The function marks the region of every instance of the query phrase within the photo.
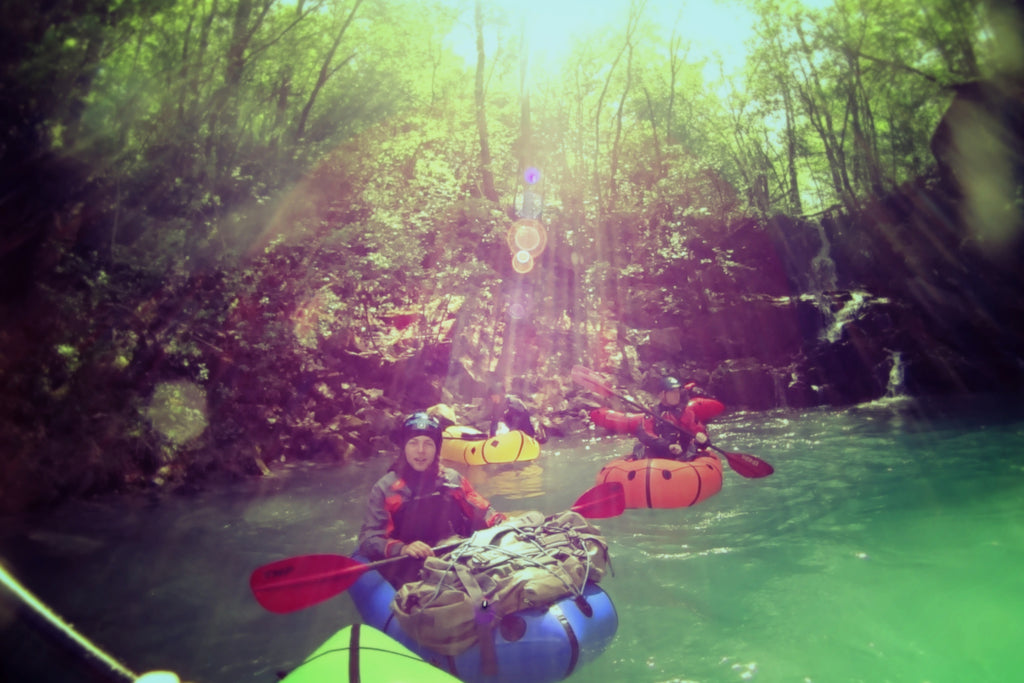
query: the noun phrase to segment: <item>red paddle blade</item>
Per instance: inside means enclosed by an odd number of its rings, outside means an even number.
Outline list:
[[[571,375],[572,380],[584,388],[605,397],[610,397],[614,395],[612,390],[603,379],[595,372],[581,365],[577,365],[572,368]]]
[[[250,587],[258,602],[269,611],[282,614],[306,608],[347,590],[370,567],[349,557],[323,554],[294,557],[274,562],[255,569],[250,578]]]
[[[605,482],[589,489],[581,495],[570,509],[587,518],[594,519],[615,517],[621,515],[625,509],[625,498],[623,486],[620,482]]]
[[[733,452],[728,452],[713,446],[715,451],[724,456],[732,469],[742,476],[748,478],[758,478],[765,477],[772,474],[774,470],[773,466],[761,459],[749,454]]]

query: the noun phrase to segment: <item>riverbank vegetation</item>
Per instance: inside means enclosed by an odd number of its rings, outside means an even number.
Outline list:
[[[635,381],[643,363],[633,328],[701,330],[692,318],[738,288],[783,297],[809,275],[754,267],[742,252],[775,216],[840,221],[919,187],[942,197],[958,162],[937,129],[955,95],[986,82],[1007,102],[1019,95],[1019,17],[1004,3],[949,0],[927,3],[839,1],[823,10],[793,2],[750,0],[753,31],[744,67],[728,73],[686,39],[697,7],[663,18],[654,2],[598,3],[606,22],[569,40],[559,62],[530,61],[529,25],[544,18],[512,13],[493,3],[348,0],[125,1],[10,3],[1,10],[2,193],[0,395],[0,489],[7,509],[50,504],[70,495],[199,482],[215,473],[261,474],[287,458],[340,460],[376,454],[396,413],[442,402],[468,413],[492,375],[506,377],[552,425],[571,420],[580,407],[566,373],[581,358]],[[1000,271],[1015,272],[1021,205],[1019,168],[986,182],[984,216],[948,239]],[[508,231],[519,218],[541,218],[547,242],[524,273]],[[670,355],[686,349],[672,340],[663,359],[707,382],[713,369]],[[934,259],[916,272],[915,253],[901,259],[930,288]],[[716,330],[719,348],[758,329]],[[476,48],[468,57],[453,48],[461,34]],[[944,235],[934,248],[956,268]]]

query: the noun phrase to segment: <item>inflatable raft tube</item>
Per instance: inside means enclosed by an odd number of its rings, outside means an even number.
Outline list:
[[[699,456],[692,461],[682,462],[669,459],[649,458],[635,460],[619,459],[613,460],[602,468],[597,477],[597,483],[619,482],[623,485],[627,508],[675,508],[693,506],[718,493],[722,486],[722,464],[716,456],[709,454]]]
[[[400,627],[391,610],[395,589],[379,572],[372,570],[364,573],[348,591],[363,621],[387,634],[427,661],[466,683],[552,683],[563,680],[604,652],[617,632],[618,616],[610,597],[596,584],[588,583],[583,590],[583,600],[577,602],[572,596],[561,599],[545,609],[531,608],[507,615],[493,632],[498,675],[485,675],[481,667],[481,654],[479,644],[456,656],[439,654],[419,644]]]
[[[705,423],[722,413],[725,408],[724,404],[715,399],[706,397],[696,397],[688,400],[688,407],[693,410],[696,417],[699,422]]]
[[[284,683],[409,683],[458,683],[458,679],[430,664],[392,638],[371,626],[362,623],[346,627],[334,634],[283,679]]]
[[[616,434],[634,434],[644,418],[644,413],[625,413],[602,407],[591,411],[589,415],[591,422],[597,426],[602,427]]]
[[[489,438],[486,433],[471,427],[455,425],[444,429],[441,451],[441,460],[470,465],[498,464],[533,461],[540,456],[540,445],[537,440],[521,431],[512,431]]]
[[[636,430],[645,417],[645,413],[625,413],[602,407],[590,411],[590,419],[596,426],[605,428],[616,434],[634,434]],[[706,423],[724,411],[725,405],[715,399],[703,397],[698,397],[690,400],[687,405],[694,413],[698,422]]]

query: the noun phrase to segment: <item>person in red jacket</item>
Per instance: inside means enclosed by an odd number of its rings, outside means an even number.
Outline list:
[[[396,587],[416,578],[424,558],[434,555],[433,547],[443,540],[454,536],[467,537],[477,530],[490,527],[507,519],[505,515],[496,511],[457,470],[440,466],[439,457],[442,435],[440,424],[424,412],[416,412],[405,419],[397,435],[400,453],[396,461],[372,488],[359,537],[359,552],[372,561],[403,555],[410,560],[382,566],[381,573]]]
[[[640,442],[634,450],[633,458],[662,458],[686,461],[697,457],[708,445],[709,441],[705,426],[698,421],[692,409],[687,406],[688,394],[684,393],[680,382],[676,377],[666,376],[660,380],[659,405],[652,411],[663,420],[647,415],[638,427],[636,435]]]

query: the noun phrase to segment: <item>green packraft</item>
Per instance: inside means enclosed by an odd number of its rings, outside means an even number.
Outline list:
[[[489,630],[505,616],[528,607],[543,608],[567,596],[581,597],[586,582],[598,582],[610,566],[608,547],[598,529],[577,513],[568,511],[547,517],[533,510],[492,528],[479,531],[446,554],[425,559],[420,580],[404,584],[395,595],[391,607],[400,626],[419,643],[445,655],[458,655],[480,642],[485,645],[491,641]]]

